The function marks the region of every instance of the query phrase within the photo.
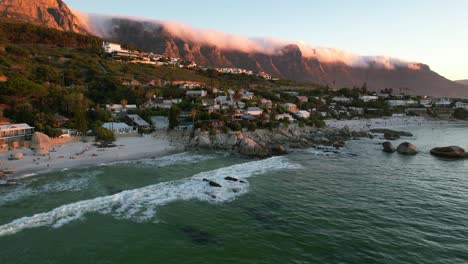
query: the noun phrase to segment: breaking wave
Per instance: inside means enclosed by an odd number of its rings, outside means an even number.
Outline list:
[[[65,205],[48,212],[37,214],[33,216],[21,218],[7,224],[0,226],[0,236],[12,235],[26,229],[42,227],[50,227],[57,228],[81,218],[87,213],[97,213],[111,215],[119,219],[126,219],[138,222],[148,222],[155,218],[157,208],[176,201],[196,200],[215,203],[229,202],[248,191],[249,184],[245,179],[254,175],[263,174],[270,171],[285,169],[296,169],[300,166],[291,163],[284,157],[275,157],[267,159],[240,164],[205,172],[199,173],[189,178],[165,183],[161,183],[112,195]],[[222,187],[213,187],[205,180],[218,182]],[[230,181],[225,179],[227,176],[237,178],[239,181]]]
[[[128,164],[133,166],[137,165],[143,167],[155,167],[157,168],[166,167],[180,163],[188,164],[195,163],[212,159],[216,157],[209,155],[200,155],[194,154],[187,152],[175,154],[174,155],[164,156],[159,158],[149,159],[145,159],[134,161],[124,161],[120,162],[112,163],[112,165],[117,165]]]

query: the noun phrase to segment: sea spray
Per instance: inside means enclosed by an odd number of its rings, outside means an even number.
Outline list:
[[[76,192],[83,190],[89,186],[93,177],[103,174],[103,171],[98,170],[91,172],[87,171],[83,172],[74,172],[66,174],[63,180],[38,186],[32,186],[33,181],[34,182],[39,178],[33,178],[36,174],[25,175],[20,179],[29,180],[23,182],[14,189],[8,189],[0,190],[0,206],[45,193],[50,193],[68,191]],[[133,161],[124,161],[108,164],[104,164],[105,166],[114,165],[128,165],[134,167],[145,167],[160,168],[167,167],[178,164],[191,164],[216,158],[212,155],[204,155],[194,154],[186,152],[176,154],[152,159],[145,159]],[[67,172],[69,169],[63,169],[62,172]]]
[[[62,206],[48,212],[37,214],[33,216],[21,218],[0,227],[0,236],[11,235],[26,229],[42,227],[50,227],[57,228],[81,218],[86,214],[91,213],[109,214],[119,219],[126,219],[138,222],[146,222],[155,218],[158,207],[177,201],[197,200],[215,203],[229,202],[248,191],[249,184],[245,179],[254,175],[263,174],[275,170],[299,168],[299,165],[290,163],[286,157],[275,157],[267,159],[245,163],[196,174],[190,178],[169,182],[157,184],[108,196],[78,202]],[[221,184],[221,188],[210,187],[205,180],[215,181]],[[239,179],[239,181],[229,181],[224,178],[231,177]]]

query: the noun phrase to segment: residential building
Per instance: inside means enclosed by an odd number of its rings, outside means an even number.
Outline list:
[[[137,106],[135,105],[129,105],[123,106],[120,104],[114,104],[110,105],[106,105],[106,110],[112,114],[116,114],[125,113],[129,110],[136,110],[137,108]]]
[[[121,135],[130,134],[136,132],[134,128],[130,126],[129,126],[125,123],[109,122],[111,123],[104,123],[103,126],[105,128],[112,131],[115,135]]]
[[[332,98],[332,101],[336,102],[347,103],[351,102],[352,100],[353,99],[349,98],[341,96],[342,97],[336,97]]]
[[[419,104],[427,108],[433,107],[432,106],[432,100],[430,99],[424,99],[420,100]]]
[[[279,114],[275,116],[276,121],[277,120],[281,120],[286,119],[290,122],[292,122],[296,120],[289,114]]]
[[[30,141],[34,132],[34,127],[32,127],[27,124],[22,123],[24,124],[14,124],[0,125],[0,147],[3,148],[11,146],[12,143],[14,142],[25,141]]]
[[[262,115],[264,111],[261,108],[257,107],[249,107],[245,112],[246,115],[257,116],[258,116]]]
[[[440,101],[435,102],[435,106],[440,107],[450,107],[450,106],[452,103],[453,102],[449,99],[445,99],[446,98],[442,99],[438,100]]]
[[[301,103],[305,103],[309,102],[309,98],[306,96],[296,96],[296,97]]]
[[[253,100],[254,96],[254,93],[250,92],[245,92],[240,96],[242,96],[241,99],[248,100]]]
[[[299,118],[307,119],[310,118],[311,115],[310,112],[304,110],[300,110],[300,111],[295,112],[295,116]]]
[[[202,90],[190,90],[192,91],[187,91],[186,96],[187,94],[187,97],[193,98],[197,98],[206,97],[208,93],[206,92],[208,91]]]
[[[468,103],[458,102],[456,102],[455,107],[457,109],[463,109],[468,110]]]
[[[137,127],[141,129],[150,129],[150,124],[138,115],[134,114],[129,114],[131,115],[127,115],[127,118],[132,125]]]
[[[69,119],[63,116],[58,114],[54,114],[53,119],[54,117],[54,122],[53,126],[56,128],[58,128],[62,127],[67,123],[69,122]]]
[[[377,96],[363,95],[365,96],[360,96],[359,99],[365,102],[369,102],[376,101],[380,98]]]
[[[283,104],[283,107],[289,112],[294,113],[298,111],[297,105],[292,103],[285,103],[287,104]]]
[[[273,104],[271,100],[266,99],[262,99],[261,101],[261,105],[264,107],[268,108],[272,108],[273,106]]]

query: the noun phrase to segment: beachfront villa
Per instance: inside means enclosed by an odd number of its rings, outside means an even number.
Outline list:
[[[134,133],[135,131],[133,127],[127,125],[126,123],[111,122],[109,123],[105,123],[104,122],[103,127],[113,132],[114,134],[119,135],[124,135]]]
[[[32,136],[34,132],[34,128],[28,125],[29,124],[13,124],[1,125],[0,128],[0,148],[5,148],[10,147],[13,143],[14,142],[27,141],[31,140]]]

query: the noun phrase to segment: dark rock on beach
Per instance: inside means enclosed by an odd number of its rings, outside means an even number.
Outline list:
[[[412,137],[413,135],[413,134],[408,132],[402,131],[398,131],[387,129],[371,129],[373,130],[369,130],[373,133],[380,134],[384,134],[384,138],[387,140],[396,140],[401,138],[402,137]]]
[[[455,146],[450,146],[448,147],[443,147],[435,148],[431,150],[431,154],[438,157],[451,158],[457,159],[464,158],[468,158],[468,155],[463,148]]]
[[[217,182],[206,179],[203,179],[203,181],[208,182],[211,187],[221,188],[222,186],[218,183]]]
[[[383,151],[387,153],[394,153],[396,150],[392,143],[390,142],[385,142],[381,145],[383,146]]]
[[[228,176],[230,177],[223,178],[228,181],[238,182],[239,180],[236,178],[232,177]]]
[[[415,145],[408,142],[404,142],[398,146],[397,151],[399,154],[406,155],[417,155],[418,153],[417,147]]]

